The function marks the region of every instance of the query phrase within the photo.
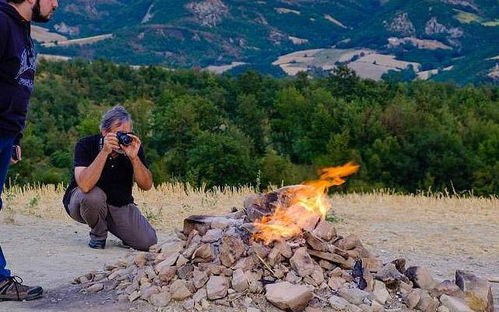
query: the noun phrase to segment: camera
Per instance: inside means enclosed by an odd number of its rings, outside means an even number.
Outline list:
[[[120,145],[127,146],[131,144],[133,140],[133,138],[127,134],[129,134],[130,133],[119,131],[116,134],[116,136]]]

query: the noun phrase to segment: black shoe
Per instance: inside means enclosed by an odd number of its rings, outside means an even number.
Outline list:
[[[99,249],[104,249],[106,244],[106,240],[97,240],[91,239],[88,244],[88,245],[90,248]]]
[[[22,285],[23,281],[20,277],[12,276],[1,282],[0,283],[0,301],[9,300],[14,301],[33,300],[41,297],[43,293],[43,289],[39,286],[30,286]]]
[[[121,245],[118,245],[123,248],[130,249],[131,248],[128,244],[123,241],[121,241]]]

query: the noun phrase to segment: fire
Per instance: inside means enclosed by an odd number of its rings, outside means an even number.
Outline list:
[[[288,239],[298,235],[304,230],[309,230],[313,229],[319,220],[325,218],[331,206],[327,193],[328,189],[332,186],[338,186],[346,181],[342,178],[352,174],[358,171],[359,166],[350,162],[342,166],[325,168],[320,170],[320,176],[318,180],[303,182],[300,186],[291,187],[285,191],[285,195],[289,200],[277,203],[275,211],[272,215],[262,217],[260,220],[256,220],[254,224],[257,230],[253,237],[254,239],[261,240],[266,244],[279,240]]]

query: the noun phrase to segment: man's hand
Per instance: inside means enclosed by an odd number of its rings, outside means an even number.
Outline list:
[[[115,133],[109,133],[104,137],[103,148],[102,146],[102,151],[108,155],[114,151],[115,150],[119,150],[120,148],[120,144],[119,146],[118,140]]]
[[[15,151],[16,149],[17,159],[14,159],[13,154],[10,161],[11,164],[15,164],[22,160],[22,151],[20,146],[18,145],[14,145]]]
[[[141,145],[141,143],[140,139],[136,136],[132,134],[128,133],[128,135],[132,138],[132,142],[131,144],[127,146],[121,145],[120,146],[130,160],[135,160],[138,156],[138,152]]]

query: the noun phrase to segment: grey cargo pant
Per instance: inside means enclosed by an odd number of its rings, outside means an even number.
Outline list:
[[[157,243],[157,237],[155,231],[146,219],[141,213],[135,204],[131,203],[120,207],[106,204],[107,196],[99,187],[94,187],[90,192],[86,193],[82,192],[79,188],[75,188],[72,192],[70,202],[68,208],[70,215],[76,221],[89,225],[91,229],[90,234],[91,239],[100,240],[105,240],[109,231],[129,246],[135,249],[147,251],[150,246]]]

